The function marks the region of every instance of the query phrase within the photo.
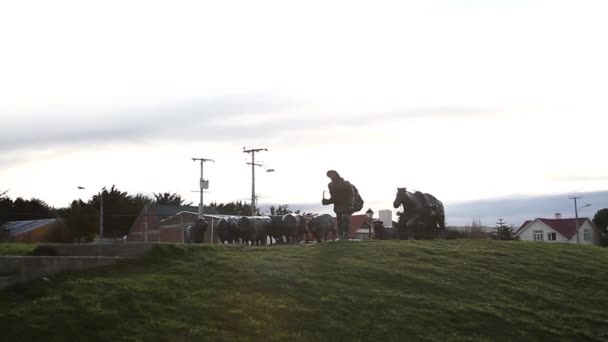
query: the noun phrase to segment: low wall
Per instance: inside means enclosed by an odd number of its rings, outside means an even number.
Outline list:
[[[143,255],[152,249],[155,245],[159,245],[159,243],[102,243],[98,244],[91,243],[87,244],[42,244],[38,246],[34,252],[36,255],[59,256],[81,256],[130,257],[137,257]]]
[[[75,271],[108,265],[128,258],[120,257],[74,256],[0,256],[0,278],[3,278],[0,282],[0,288],[7,287],[19,283],[23,283],[31,280],[38,279],[51,274],[67,271]]]

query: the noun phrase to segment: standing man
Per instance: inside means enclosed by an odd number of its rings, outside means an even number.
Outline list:
[[[335,170],[330,170],[325,174],[332,180],[328,185],[331,198],[327,199],[323,198],[322,203],[324,205],[333,204],[337,219],[339,239],[342,240],[348,240],[350,229],[350,218],[353,212],[353,204],[354,194],[352,186],[349,182],[344,180]]]

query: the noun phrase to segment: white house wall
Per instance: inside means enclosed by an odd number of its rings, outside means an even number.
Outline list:
[[[533,237],[534,231],[543,231],[543,241],[551,243],[570,243],[577,244],[576,235],[573,236],[571,240],[567,240],[564,236],[552,229],[552,228],[541,221],[537,220],[528,225],[526,229],[519,234],[520,240],[525,240],[534,241]],[[579,243],[587,245],[600,245],[600,241],[601,237],[598,231],[591,225],[589,221],[585,221],[579,229]],[[590,241],[584,241],[584,230],[586,229],[590,230],[591,237]],[[547,233],[556,232],[556,241],[548,241],[547,238],[548,238]]]
[[[534,231],[543,231],[543,241],[551,243],[569,243],[570,241],[568,240],[561,234],[542,222],[537,220],[529,224],[525,230],[519,234],[520,240],[527,240],[532,241],[534,240],[533,235]],[[548,234],[553,232],[557,233],[556,234],[556,241],[547,241]]]
[[[580,244],[599,245],[600,245],[600,242],[601,238],[600,233],[588,222],[590,221],[585,221],[585,223],[581,226],[579,230],[579,234]],[[587,229],[590,231],[591,237],[590,241],[584,241],[584,230]],[[574,243],[576,243],[576,236],[574,236],[573,239]]]

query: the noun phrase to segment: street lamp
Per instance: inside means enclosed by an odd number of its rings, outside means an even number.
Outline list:
[[[580,212],[583,208],[584,208],[592,206],[590,205],[592,204],[587,204],[578,209],[579,214]]]
[[[588,207],[592,204],[587,204],[583,206],[580,208],[577,207],[577,200],[582,198],[582,196],[569,196],[569,200],[574,200],[575,212],[575,220],[576,236],[576,240],[578,245],[580,243],[579,234],[579,222],[578,217],[579,211],[586,207]]]
[[[371,235],[372,219],[374,213],[372,209],[370,208],[366,211],[366,215],[368,219],[368,238],[371,239]]]
[[[99,231],[99,236],[101,240],[103,233],[103,193],[104,189],[103,187],[99,193],[100,203],[100,212]],[[78,190],[83,190],[86,188],[82,186],[77,186]]]

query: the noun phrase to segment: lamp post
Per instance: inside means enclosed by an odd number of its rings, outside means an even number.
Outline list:
[[[99,231],[99,238],[101,239],[103,235],[103,194],[104,188],[102,188],[99,193],[100,203],[100,212]],[[78,190],[82,190],[86,189],[85,187],[81,186],[77,186]]]
[[[591,206],[591,204],[587,204],[579,208],[578,209],[575,216],[576,216],[576,227],[577,245],[579,242],[579,226],[578,215],[582,209],[587,207]],[[575,202],[576,203],[576,199]],[[576,208],[576,204],[575,205]]]
[[[587,207],[590,207],[591,205],[592,204],[587,204],[578,209],[579,214],[581,210]]]
[[[374,213],[372,209],[370,208],[366,211],[366,215],[368,219],[368,238],[371,239],[371,235],[372,219]]]
[[[569,199],[574,200],[575,210],[575,219],[576,237],[576,241],[578,245],[580,243],[579,232],[579,222],[578,217],[579,211],[586,207],[588,207],[592,204],[587,204],[580,208],[581,209],[577,208],[577,200],[583,197],[581,196],[570,196]]]

